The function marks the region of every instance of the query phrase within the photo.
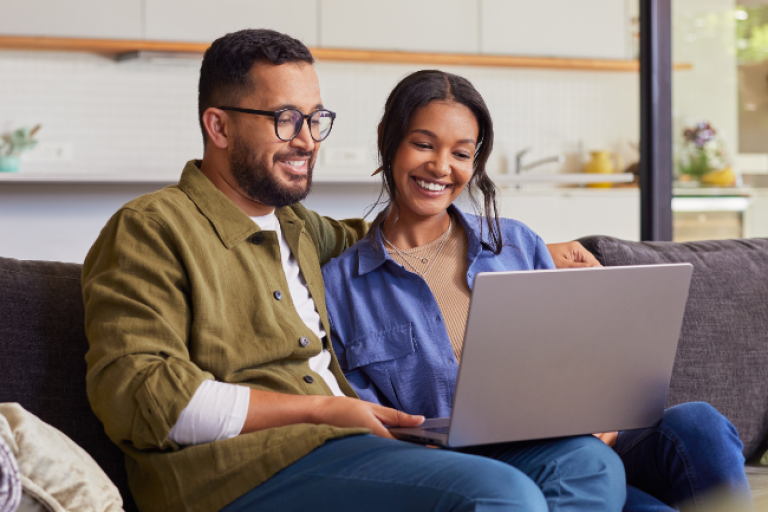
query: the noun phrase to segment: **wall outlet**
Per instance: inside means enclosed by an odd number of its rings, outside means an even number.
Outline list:
[[[365,148],[361,147],[351,147],[333,147],[324,149],[324,164],[327,166],[364,166],[371,163],[370,158]]]
[[[51,163],[72,162],[74,154],[74,145],[70,143],[46,143],[42,142],[37,144],[34,148],[22,154],[22,160],[28,162],[44,162]]]

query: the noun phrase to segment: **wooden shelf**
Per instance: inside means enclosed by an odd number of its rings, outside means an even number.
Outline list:
[[[0,187],[4,184],[40,184],[44,185],[49,184],[114,184],[118,185],[133,184],[147,184],[170,185],[178,182],[179,175],[174,176],[130,174],[108,173],[99,174],[49,173],[20,172],[18,173],[0,173]]]
[[[638,72],[639,66],[637,60],[620,60],[518,56],[500,55],[433,53],[324,48],[310,48],[314,57],[321,61],[330,61],[435,65],[540,68],[549,69]],[[202,54],[207,48],[209,43],[136,40],[61,38],[45,37],[15,36],[0,36],[0,49],[11,50],[54,51],[85,52],[113,56],[138,52],[153,52],[191,54]],[[692,69],[691,64],[681,63],[674,66],[675,70]]]
[[[175,53],[203,53],[209,45],[204,43],[191,43],[137,40],[101,39],[87,39],[65,38],[20,36],[0,36],[0,49],[13,50],[56,51],[82,52],[111,55],[141,51],[151,51]]]

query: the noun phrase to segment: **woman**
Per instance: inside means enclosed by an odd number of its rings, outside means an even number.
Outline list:
[[[335,352],[350,383],[363,399],[428,417],[444,417],[450,414],[473,277],[479,272],[554,268],[553,262],[542,240],[521,222],[498,218],[494,186],[484,168],[493,146],[493,128],[490,114],[477,90],[464,78],[438,71],[420,71],[402,79],[388,98],[377,136],[385,191],[390,198],[366,238],[324,268],[328,309]],[[747,502],[751,499],[743,468],[742,447],[734,427],[708,404],[690,403],[669,409],[658,428],[601,436],[621,457],[628,480],[626,510],[668,510],[680,503],[699,503],[706,493],[718,487]],[[529,454],[567,440],[552,440],[474,448],[466,451],[500,460],[521,469],[539,485],[551,510],[597,510],[601,495],[615,491],[582,485],[591,477],[585,461],[594,456],[591,435],[567,439],[575,453],[563,451],[532,461]],[[464,213],[452,204],[466,188],[481,217]],[[482,209],[473,196],[478,190],[482,198]],[[590,453],[579,460],[579,452]]]

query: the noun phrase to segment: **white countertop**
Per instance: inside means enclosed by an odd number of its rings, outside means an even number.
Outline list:
[[[673,185],[673,196],[693,196],[720,197],[725,196],[729,197],[738,196],[751,196],[757,189],[750,187],[682,187]]]

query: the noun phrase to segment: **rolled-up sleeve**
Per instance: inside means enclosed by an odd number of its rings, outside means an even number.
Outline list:
[[[189,304],[190,283],[182,261],[175,248],[174,241],[160,223],[143,213],[124,208],[109,221],[88,255],[83,267],[83,293],[85,308],[85,329],[90,347],[86,357],[88,368],[86,383],[89,400],[94,411],[104,424],[107,433],[116,444],[127,443],[137,449],[173,449],[178,446],[169,439],[169,432],[201,383],[214,377],[191,362],[187,344],[192,320]]]

